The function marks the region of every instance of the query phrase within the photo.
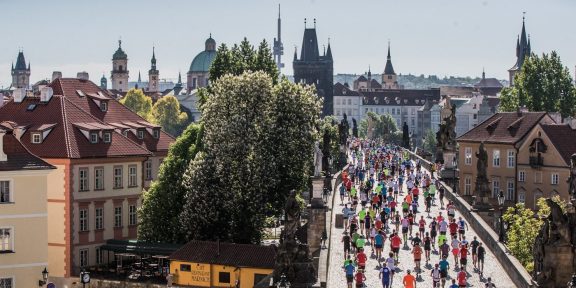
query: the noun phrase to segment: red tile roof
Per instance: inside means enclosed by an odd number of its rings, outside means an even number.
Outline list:
[[[457,141],[472,142],[500,143],[505,144],[515,144],[524,138],[533,127],[539,123],[554,123],[554,121],[548,116],[546,112],[501,112],[495,114],[464,134],[457,138]]]
[[[11,121],[16,126],[26,128],[20,137],[20,141],[35,155],[44,158],[80,158],[146,156],[151,155],[150,151],[119,133],[111,132],[111,143],[105,143],[101,140],[97,143],[90,143],[89,139],[84,135],[78,124],[83,123],[91,123],[92,127],[108,125],[76,105],[67,97],[55,95],[48,103],[41,103],[39,97],[27,97],[20,103],[16,103],[12,100],[0,108],[0,121]],[[41,144],[32,144],[31,132],[39,132],[39,128],[44,128],[53,126],[42,133],[46,133]],[[29,105],[37,105],[32,111],[28,111]]]
[[[553,145],[558,151],[568,166],[570,162],[571,157],[576,151],[576,130],[571,128],[568,124],[545,124],[541,125],[542,129],[549,138]]]
[[[185,245],[171,255],[168,259],[198,263],[202,263],[224,265],[239,267],[245,267],[266,268],[273,269],[275,264],[276,250],[276,246],[265,246],[249,244],[239,244],[222,242],[196,241],[190,241]]]
[[[3,150],[7,157],[7,161],[0,161],[0,171],[34,170],[55,169],[55,167],[47,163],[34,155],[23,145],[18,140],[13,133],[13,129],[9,128],[12,125],[1,125],[3,126],[0,130],[2,130],[6,133],[3,137]]]
[[[50,84],[54,91],[54,95],[60,95],[64,96],[77,106],[93,115],[101,121],[107,123],[117,123],[127,125],[126,123],[131,122],[141,124],[139,126],[160,127],[148,122],[137,114],[133,112],[117,101],[114,97],[91,81],[74,78],[58,78]],[[156,155],[166,155],[170,144],[175,140],[172,136],[165,132],[161,131],[158,139],[154,138],[151,130],[146,133],[144,139],[139,139],[134,129],[133,133],[129,133],[129,139],[143,146]],[[107,111],[103,112],[93,99],[98,100],[108,98],[108,107]],[[76,91],[82,91],[87,97],[80,97]],[[92,97],[89,95],[98,95],[98,98]]]

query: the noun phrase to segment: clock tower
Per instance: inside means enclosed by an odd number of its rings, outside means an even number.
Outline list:
[[[122,42],[119,39],[119,46],[113,56],[112,63],[113,61],[113,69],[111,73],[111,77],[112,87],[113,90],[117,90],[121,92],[127,92],[128,88],[129,72],[127,68],[127,60],[128,62],[127,54],[123,51],[121,46]]]
[[[159,72],[156,67],[155,49],[153,46],[153,53],[151,61],[151,68],[149,71],[149,78],[147,90],[150,92],[158,92],[159,88]]]

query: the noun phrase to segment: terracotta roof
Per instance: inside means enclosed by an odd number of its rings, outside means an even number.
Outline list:
[[[426,100],[435,101],[440,101],[440,89],[434,89],[418,90],[414,89],[385,89],[387,90],[375,91],[364,91],[360,92],[363,96],[363,105],[406,106],[419,106],[424,105]]]
[[[570,159],[573,154],[576,153],[576,129],[572,129],[569,125],[565,124],[542,124],[541,127],[552,143],[556,148],[568,166],[570,163]]]
[[[74,78],[59,78],[50,84],[54,91],[54,95],[62,95],[82,109],[88,112],[101,121],[107,123],[117,123],[126,125],[125,122],[140,123],[148,123],[143,126],[154,127],[160,127],[148,122],[137,114],[133,112],[120,103],[107,91],[103,90],[91,81]],[[141,145],[156,155],[166,155],[170,144],[175,140],[172,136],[165,132],[161,131],[158,139],[154,138],[152,133],[145,133],[144,139],[139,139],[135,133],[129,133],[129,139]],[[108,108],[106,112],[102,111],[95,101],[88,97],[80,97],[77,92],[77,89],[87,95],[99,95],[108,98]]]
[[[239,267],[274,268],[276,254],[276,250],[275,246],[265,246],[249,244],[239,244],[222,242],[198,241],[193,240],[189,242],[170,256],[169,259],[198,263],[225,265]]]
[[[7,129],[5,125],[1,129],[7,133],[3,136],[3,150],[7,157],[7,161],[0,161],[0,171],[34,170],[55,169],[55,167],[47,163],[33,154],[16,138],[11,129]]]
[[[48,103],[41,103],[39,97],[27,97],[20,103],[16,103],[12,100],[0,108],[0,121],[12,121],[14,126],[26,127],[19,139],[31,153],[42,158],[80,158],[103,157],[122,157],[151,155],[150,151],[119,133],[111,132],[111,143],[105,143],[101,141],[92,144],[78,125],[84,125],[81,123],[90,123],[91,128],[104,130],[108,125],[76,105],[67,97],[55,95]],[[44,128],[42,144],[32,144],[31,133],[39,132],[39,128]],[[27,109],[32,105],[36,105],[33,110]]]
[[[533,127],[539,123],[554,123],[552,119],[548,116],[546,112],[501,112],[495,114],[464,134],[457,138],[457,141],[478,142],[494,143],[515,144],[524,138]]]

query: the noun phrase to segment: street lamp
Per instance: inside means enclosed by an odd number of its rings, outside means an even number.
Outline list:
[[[499,191],[498,198],[497,196],[500,213],[499,220],[499,240],[500,242],[504,242],[505,234],[505,230],[503,218],[503,211],[505,199],[503,191]]]
[[[41,271],[42,276],[42,280],[39,280],[39,284],[38,282],[39,287],[42,287],[47,284],[49,273],[47,270],[46,266],[42,272]]]
[[[283,273],[280,277],[280,280],[276,285],[277,288],[287,288],[291,286],[290,282],[286,279],[286,275],[284,274]]]

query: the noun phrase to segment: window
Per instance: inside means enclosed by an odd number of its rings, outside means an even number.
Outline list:
[[[152,180],[152,161],[150,158],[149,160],[145,161],[145,172],[146,180]]]
[[[137,206],[135,205],[130,205],[129,208],[129,225],[132,226],[137,225]]]
[[[13,279],[11,278],[0,278],[0,288],[13,288],[14,286]]]
[[[222,283],[230,283],[230,273],[228,272],[219,272],[219,282]]]
[[[521,170],[520,172],[519,170],[518,181],[521,182],[525,182],[526,174],[527,173],[523,170]]]
[[[538,171],[534,173],[534,183],[539,184],[543,183],[542,182],[542,172],[540,171]]]
[[[95,178],[94,181],[94,189],[97,190],[103,190],[104,188],[104,169],[103,167],[99,167],[94,169]]]
[[[10,182],[8,181],[0,181],[0,203],[10,203],[12,196],[11,198],[10,189]]]
[[[138,130],[138,139],[143,139],[144,137],[144,131],[142,130]]]
[[[155,129],[154,128],[153,133],[154,138],[158,139],[160,135],[160,131],[159,129]]]
[[[129,179],[128,186],[131,187],[136,187],[137,185],[137,169],[136,165],[130,165],[129,168]]]
[[[347,101],[349,106],[350,105],[353,103],[351,103],[351,99],[348,99]]]
[[[467,175],[465,178],[465,195],[471,195],[471,176]]]
[[[99,249],[101,248],[96,248],[95,250],[96,260],[96,264],[102,264],[103,262],[103,250]]]
[[[500,167],[500,150],[493,150],[493,167]]]
[[[495,198],[497,198],[500,192],[500,183],[498,178],[493,178],[492,185],[492,190],[494,199]]]
[[[507,153],[507,167],[510,168],[514,168],[515,166],[515,150],[508,150]]]
[[[507,187],[506,200],[512,201],[514,200],[515,188],[515,184],[513,179],[508,179],[507,182]]]
[[[254,282],[253,286],[255,286],[259,283],[266,277],[268,276],[264,274],[254,274]]]
[[[11,228],[0,228],[0,252],[10,252],[14,250],[13,247],[13,232]]]
[[[114,227],[119,228],[117,227],[122,227],[122,206],[118,206],[114,208]]]
[[[520,191],[518,195],[518,202],[521,203],[525,203],[525,193],[524,191]]]
[[[96,144],[94,143],[98,143],[98,133],[93,132],[91,133],[90,134],[90,142]]]
[[[415,115],[416,113],[415,108],[411,108],[411,115]]]
[[[103,208],[100,207],[95,209],[95,228],[96,230],[100,230],[103,229]]]
[[[79,171],[79,191],[88,191],[89,189],[89,175],[88,168],[80,168]]]
[[[122,188],[123,186],[123,167],[119,166],[115,166],[117,167],[114,167],[114,188]]]
[[[79,212],[79,230],[82,231],[88,231],[88,210],[86,209],[80,209]]]
[[[190,272],[191,270],[191,265],[185,264],[180,264],[180,271],[183,272]]]
[[[33,144],[38,144],[42,143],[42,138],[41,133],[32,133],[31,136],[32,140],[31,140]]]
[[[552,173],[551,176],[551,184],[554,185],[558,185],[559,179],[559,174],[557,173]]]
[[[474,114],[473,117],[474,120],[478,119],[477,118],[477,114]]]
[[[103,141],[106,143],[110,143],[111,141],[111,133],[109,132],[105,132],[103,135]]]
[[[106,112],[108,107],[107,103],[108,104],[106,101],[102,101],[100,104],[100,107],[101,111]]]
[[[88,262],[88,249],[81,249],[79,250],[80,254],[80,267],[87,267],[89,265]]]
[[[471,165],[472,163],[472,148],[470,147],[465,147],[465,165]]]

